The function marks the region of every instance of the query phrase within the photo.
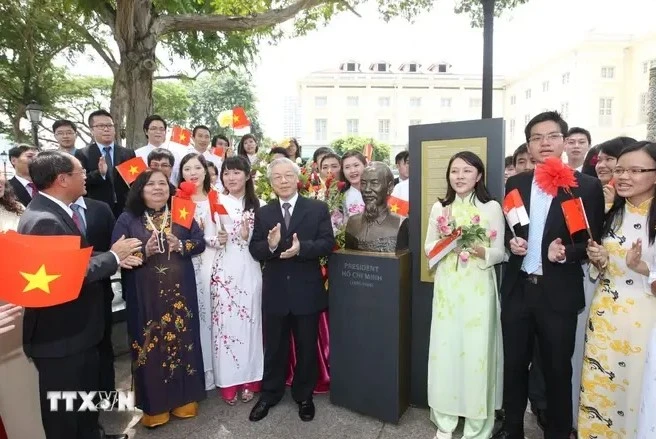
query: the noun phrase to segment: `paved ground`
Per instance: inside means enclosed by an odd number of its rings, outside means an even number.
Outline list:
[[[200,404],[199,416],[193,419],[183,420],[172,419],[167,425],[150,430],[139,425],[140,413],[104,413],[101,419],[107,433],[125,432],[129,434],[130,439],[158,438],[163,439],[256,439],[310,439],[405,439],[433,439],[436,429],[429,419],[427,409],[419,408],[410,408],[405,414],[398,425],[387,424],[330,404],[328,395],[315,395],[315,402],[317,413],[314,421],[306,423],[299,419],[296,406],[288,392],[283,401],[277,406],[273,408],[265,419],[257,423],[248,422],[248,415],[254,403],[242,404],[230,407],[221,400],[216,392],[208,392],[208,398]],[[121,352],[116,360],[117,386],[121,389],[129,389],[131,380],[129,355]],[[537,439],[542,437],[541,431],[536,427],[532,414],[527,414],[527,439]],[[120,340],[125,336],[124,328],[120,324],[116,326],[115,337],[117,349],[125,352],[125,347],[121,348]]]

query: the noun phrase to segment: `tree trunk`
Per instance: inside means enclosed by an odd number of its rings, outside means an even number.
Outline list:
[[[647,99],[648,99],[647,114],[648,118],[647,129],[647,140],[654,142],[656,141],[656,65],[651,67],[649,73],[649,83]]]

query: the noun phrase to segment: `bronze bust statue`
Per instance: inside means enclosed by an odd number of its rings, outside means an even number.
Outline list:
[[[394,187],[394,178],[390,168],[383,162],[372,162],[365,167],[361,179],[361,194],[366,207],[363,213],[352,215],[348,220],[345,233],[345,248],[363,251],[393,253],[407,248],[407,225],[406,218],[391,212],[388,207],[387,201]]]

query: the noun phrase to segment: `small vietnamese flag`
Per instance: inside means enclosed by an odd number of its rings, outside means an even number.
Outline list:
[[[93,249],[92,247],[80,249],[79,237],[74,237],[78,240],[77,247],[72,248],[73,241],[67,236],[32,236],[16,234],[1,234],[0,239],[0,257],[4,262],[0,266],[0,276],[3,280],[3,285],[0,289],[0,299],[10,303],[30,308],[51,307],[78,299]],[[42,241],[40,246],[34,245],[36,241]]]
[[[211,217],[213,222],[216,222],[215,215],[229,215],[224,205],[219,202],[219,197],[218,192],[212,189],[208,195],[208,201],[209,199]]]
[[[177,143],[181,145],[188,146],[191,141],[192,132],[186,128],[178,126],[174,126],[171,134],[170,141]]]
[[[191,230],[192,220],[193,222],[196,205],[193,201],[176,196],[173,196],[171,204],[171,214],[172,222],[180,225]]]
[[[211,153],[223,159],[225,154],[225,148],[221,146],[222,147],[216,147],[212,148]]]
[[[127,185],[131,185],[141,173],[147,169],[147,166],[145,162],[142,157],[135,157],[131,159],[120,164],[116,166],[116,169],[123,179]]]
[[[367,162],[370,162],[372,160],[373,154],[373,145],[369,143],[367,144],[366,144],[363,151],[365,156],[367,160]]]
[[[562,202],[561,205],[567,227],[571,236],[582,230],[587,230],[591,240],[592,237],[587,217],[582,200],[579,196]]]
[[[237,129],[245,128],[250,126],[250,122],[243,107],[233,107],[233,113],[232,128]]]
[[[407,217],[409,212],[409,202],[400,198],[393,196],[388,197],[388,206],[391,212],[395,213],[402,216]]]

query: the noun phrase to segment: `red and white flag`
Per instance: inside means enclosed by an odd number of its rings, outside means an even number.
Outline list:
[[[436,266],[438,262],[454,249],[456,248],[458,241],[462,233],[462,229],[458,228],[450,235],[438,241],[433,248],[427,255],[428,259],[429,267],[432,270]]]
[[[508,193],[504,199],[503,204],[503,211],[511,230],[518,224],[524,226],[529,224],[529,217],[518,189],[514,189]]]

